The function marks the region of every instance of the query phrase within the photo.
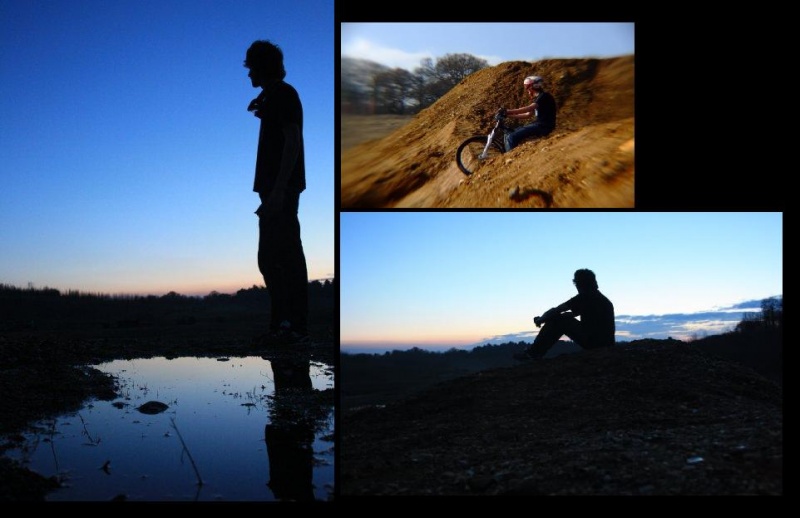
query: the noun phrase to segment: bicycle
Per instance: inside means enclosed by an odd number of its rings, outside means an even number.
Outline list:
[[[467,139],[460,144],[456,152],[456,161],[459,168],[465,175],[470,175],[475,172],[478,166],[485,161],[505,153],[505,135],[509,128],[504,124],[505,118],[504,113],[498,112],[495,116],[496,123],[490,132],[487,136],[476,135]]]

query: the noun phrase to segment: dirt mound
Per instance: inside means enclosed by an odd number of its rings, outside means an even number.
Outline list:
[[[570,354],[514,367],[483,371],[445,382],[410,399],[344,413],[340,447],[341,495],[782,495],[782,391],[781,386],[736,363],[705,353],[690,344],[654,341]]]
[[[603,59],[552,59],[535,62],[508,62],[473,73],[433,105],[419,113],[412,121],[383,139],[358,145],[341,152],[341,208],[568,207],[632,208],[634,204],[634,55]],[[522,87],[522,78],[533,74],[543,76],[558,105],[557,129],[547,137],[528,141],[506,154],[489,161],[471,176],[464,175],[455,164],[455,153],[458,146],[467,137],[489,133],[494,112],[500,107],[515,108],[529,103]]]

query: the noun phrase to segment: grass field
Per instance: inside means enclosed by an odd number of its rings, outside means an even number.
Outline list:
[[[413,116],[403,115],[342,115],[341,120],[341,150],[344,150],[366,141],[382,138],[408,122],[413,118]]]

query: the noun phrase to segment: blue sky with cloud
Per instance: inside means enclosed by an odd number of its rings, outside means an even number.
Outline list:
[[[596,273],[600,288],[615,304],[618,341],[649,337],[687,339],[731,330],[746,312],[759,312],[761,299],[782,295],[783,213],[641,212],[458,212],[359,212],[340,214],[341,340],[343,350],[355,347],[398,348],[413,347],[466,347],[487,342],[531,340],[537,330],[531,319],[575,295],[572,277],[574,270],[588,267]]]
[[[345,23],[341,24],[341,55],[373,61],[393,68],[398,67],[413,71],[424,58],[439,58],[449,53],[467,53],[486,60],[492,66],[507,61],[520,60],[529,62],[547,58],[608,57],[634,54],[634,23],[585,22],[575,23],[530,23],[526,22],[492,23]]]

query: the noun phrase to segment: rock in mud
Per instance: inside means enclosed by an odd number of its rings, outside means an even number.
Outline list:
[[[146,414],[156,414],[161,413],[168,409],[168,405],[164,403],[156,401],[150,401],[136,408],[140,412]]]

